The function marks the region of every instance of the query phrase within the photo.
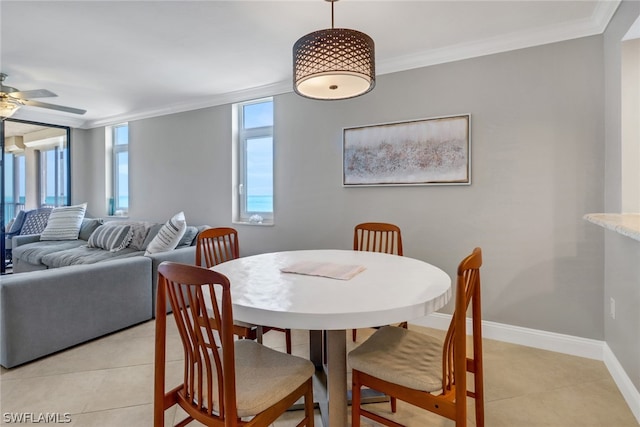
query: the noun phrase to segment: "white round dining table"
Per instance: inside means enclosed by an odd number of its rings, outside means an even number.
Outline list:
[[[326,332],[326,367],[322,361],[322,351],[317,350],[318,339],[311,340],[311,358],[317,366],[326,369],[326,386],[321,389],[328,396],[317,396],[325,426],[347,427],[346,330],[398,323],[422,317],[443,307],[451,297],[451,279],[444,271],[426,262],[407,257],[373,252],[346,250],[300,250],[259,254],[227,261],[212,268],[230,279],[234,320],[265,326]],[[354,276],[346,279],[335,278],[336,272]],[[316,334],[322,344],[322,334]],[[282,270],[302,271],[293,273]]]

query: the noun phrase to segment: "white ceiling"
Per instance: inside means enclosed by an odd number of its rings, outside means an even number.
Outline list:
[[[9,75],[5,84],[21,90],[47,89],[59,95],[55,98],[37,99],[44,102],[84,109],[88,112],[81,116],[33,107],[23,107],[15,114],[15,118],[86,128],[292,91],[292,46],[298,38],[310,32],[331,26],[331,4],[322,0],[275,1],[186,1],[1,1],[0,5],[0,70]],[[375,40],[377,75],[602,33],[619,4],[619,0],[493,1],[388,1],[343,0],[335,3],[335,26],[356,29],[370,35]]]

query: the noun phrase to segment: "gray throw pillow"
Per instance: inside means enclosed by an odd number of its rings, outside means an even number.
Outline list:
[[[187,245],[191,246],[198,233],[198,228],[194,226],[187,226],[185,233],[177,245],[178,247]]]
[[[20,211],[18,213],[10,227],[8,227],[7,232],[9,234],[19,232],[24,224],[26,213],[25,211]]]
[[[129,247],[139,251],[147,249],[144,244],[148,234],[151,228],[154,224],[150,222],[140,221],[124,221],[117,223],[124,225],[130,225],[132,232],[132,238]]]
[[[103,219],[99,218],[84,218],[80,230],[79,235],[79,239],[88,240],[91,235],[99,226],[103,224]]]
[[[132,237],[132,231],[130,225],[112,224],[105,224],[98,227],[90,236],[88,242],[87,247],[92,248],[97,248],[110,251],[111,252],[116,252],[125,248],[129,245]]]

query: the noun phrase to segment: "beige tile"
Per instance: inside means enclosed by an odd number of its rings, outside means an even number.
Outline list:
[[[109,410],[81,413],[83,414],[76,414],[72,416],[72,422],[68,425],[72,427],[103,427],[126,426],[149,426],[153,425],[153,408],[151,404],[147,404],[118,408]]]
[[[611,379],[588,383],[584,383],[576,386],[566,387],[486,403],[487,425],[498,426],[528,425],[532,427],[541,426],[552,426],[575,427],[583,426],[604,427],[609,426],[626,427],[636,427],[638,424]]]
[[[95,427],[146,426],[152,424],[153,368],[155,341],[155,321],[150,321],[13,369],[0,371],[0,401],[2,413],[22,413],[69,412],[73,421],[67,425]],[[639,426],[610,376],[603,362],[586,359],[485,339],[484,347],[486,407],[486,427],[518,426],[533,427],[568,427],[576,426],[610,427],[635,427]],[[173,321],[169,316],[167,326],[166,389],[179,384],[182,374],[182,346]],[[410,427],[438,426],[445,427],[453,426],[453,422],[400,402],[395,419]],[[309,350],[308,331],[292,330],[293,354],[308,358]],[[265,344],[284,351],[284,334],[274,331],[265,335]],[[294,427],[299,416],[297,412],[287,412],[276,421],[272,427]],[[352,343],[348,330],[347,350],[354,348],[373,333],[374,329],[360,329],[356,343]],[[166,424],[181,420],[184,413],[175,407],[165,411]],[[388,402],[366,406],[384,414],[390,414]],[[411,325],[411,328],[442,337],[445,332]],[[474,426],[473,403],[469,403],[469,425]],[[362,418],[362,427],[373,427],[379,424]],[[321,419],[318,413],[315,420],[317,426],[321,427]]]
[[[153,365],[148,364],[135,366],[102,370],[103,376],[99,383],[96,384],[97,390],[84,408],[84,412],[91,412],[145,404],[151,404],[153,401],[153,384],[154,374]]]
[[[3,380],[0,395],[2,403],[2,412],[32,412],[36,413],[49,412],[70,413],[75,414],[83,412],[93,397],[99,389],[99,385],[106,379],[106,371],[92,371],[88,372],[70,373],[54,375],[23,379]]]
[[[564,387],[597,380],[610,377],[603,362],[505,343],[487,340],[484,346],[484,365],[486,397],[487,401],[525,395],[530,393],[543,392],[553,388]]]

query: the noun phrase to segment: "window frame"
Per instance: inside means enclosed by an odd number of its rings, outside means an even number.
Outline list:
[[[128,179],[126,185],[127,189],[127,206],[123,207],[120,203],[120,175],[119,171],[120,167],[118,160],[119,155],[125,153],[127,154],[127,177],[129,170],[129,128],[128,123],[121,123],[110,127],[111,137],[111,162],[112,184],[111,198],[113,201],[109,207],[109,215],[126,216],[129,212],[130,201],[129,186],[129,182]],[[122,128],[126,128],[127,136],[126,144],[118,144],[118,129]]]
[[[234,153],[234,197],[233,222],[237,223],[261,225],[273,225],[275,216],[275,156],[275,138],[274,134],[275,120],[274,101],[273,97],[267,97],[238,103],[233,105]],[[272,163],[271,172],[272,207],[271,212],[250,211],[247,206],[248,202],[247,186],[248,176],[248,141],[268,137],[271,141],[271,159]],[[244,128],[245,108],[247,106],[271,102],[273,112],[272,125],[249,128]]]
[[[66,206],[70,205],[70,162],[68,142],[66,141],[60,144],[47,145],[35,150],[37,158],[36,162],[37,166],[37,184],[38,206],[43,207],[53,207]],[[53,204],[47,202],[47,188],[50,184],[48,178],[51,173],[53,173],[54,196],[49,196],[54,198]],[[47,156],[53,154],[53,163],[50,165]],[[47,166],[53,166],[54,171],[50,172]]]

